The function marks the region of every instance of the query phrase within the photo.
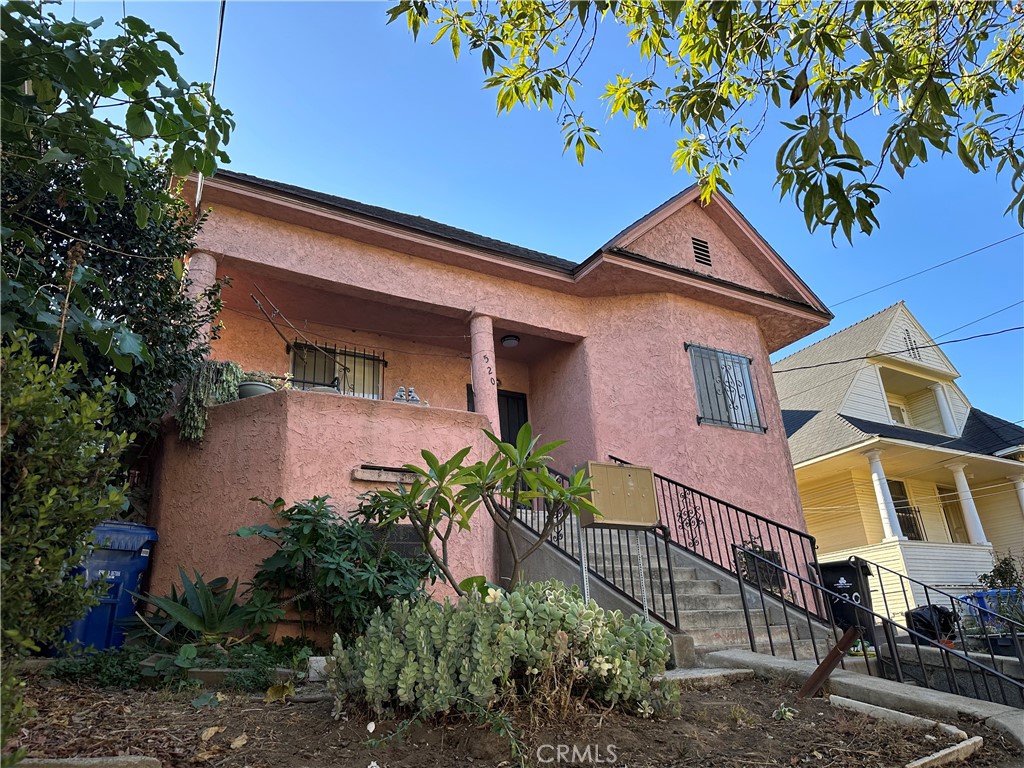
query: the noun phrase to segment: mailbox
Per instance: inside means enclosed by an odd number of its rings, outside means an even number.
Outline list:
[[[587,462],[587,471],[593,491],[590,500],[602,515],[598,516],[584,512],[580,517],[580,525],[623,528],[650,528],[656,526],[659,521],[654,485],[653,471],[650,467],[593,462]]]

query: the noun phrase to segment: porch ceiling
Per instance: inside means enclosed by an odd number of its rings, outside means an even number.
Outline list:
[[[796,477],[800,483],[823,480],[845,472],[868,469],[868,459],[862,455],[863,451],[871,449],[880,449],[883,468],[887,477],[896,479],[908,477],[918,480],[945,485],[953,485],[952,473],[944,465],[955,463],[967,464],[964,470],[971,484],[1003,481],[1007,476],[1024,474],[1024,464],[1013,460],[970,454],[938,447],[926,447],[896,440],[874,439],[796,468]]]
[[[463,353],[468,357],[471,351],[468,316],[462,311],[445,314],[445,307],[426,309],[385,294],[371,294],[342,284],[311,280],[302,284],[290,280],[274,269],[254,269],[226,260],[223,273],[231,275],[232,283],[222,291],[227,320],[232,314],[239,313],[259,321],[270,323],[252,298],[258,299],[267,313],[273,315],[272,303],[280,313],[273,321],[285,338],[291,340],[297,336],[283,318],[304,332],[310,325],[336,329],[340,341],[350,332],[371,333],[415,343],[452,349]],[[495,318],[494,327],[496,358],[529,364],[570,345],[567,341],[540,335],[528,328]],[[520,337],[520,344],[513,348],[503,347],[499,340],[508,333]]]

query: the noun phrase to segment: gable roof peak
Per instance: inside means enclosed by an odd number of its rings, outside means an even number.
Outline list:
[[[830,346],[834,345],[837,338],[854,331],[859,330],[867,324],[877,322],[884,316],[894,315],[901,308],[909,312],[903,299],[878,311],[817,341],[791,353],[775,362],[772,366],[773,370],[780,370],[779,366],[784,362],[791,361],[795,358],[804,356],[812,351],[819,351],[823,345]]]

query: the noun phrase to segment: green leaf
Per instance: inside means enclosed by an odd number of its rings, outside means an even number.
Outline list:
[[[154,126],[149,116],[142,105],[138,104],[132,104],[127,108],[125,119],[126,121],[125,126],[129,134],[135,139],[143,139],[148,138],[154,133]]]

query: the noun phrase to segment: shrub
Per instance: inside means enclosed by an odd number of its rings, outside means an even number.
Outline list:
[[[142,646],[126,646],[122,648],[110,649],[95,653],[85,653],[55,660],[46,672],[48,676],[61,680],[73,682],[89,682],[99,687],[125,689],[138,688],[143,679],[140,663],[151,655],[151,650]]]
[[[123,489],[112,484],[118,470],[118,458],[128,441],[127,434],[116,435],[108,430],[112,415],[109,381],[92,392],[74,392],[71,385],[78,367],[71,364],[52,366],[31,354],[32,337],[20,335],[3,339],[0,381],[0,402],[3,461],[0,467],[2,502],[0,585],[2,596],[0,649],[3,671],[3,733],[5,738],[19,710],[18,685],[12,671],[16,658],[38,650],[57,639],[61,631],[95,602],[96,590],[85,588],[83,578],[71,576],[86,554],[93,527],[122,508],[124,501]]]
[[[652,688],[651,678],[664,671],[669,654],[669,639],[661,626],[584,602],[577,588],[550,581],[519,585],[512,593],[491,589],[485,599],[473,591],[453,603],[436,604],[427,599],[397,603],[388,611],[377,611],[364,635],[348,646],[336,636],[330,665],[331,685],[339,705],[349,698],[367,702],[379,716],[397,710],[409,710],[422,717],[454,711],[471,714],[504,706],[507,702],[548,703],[561,697],[564,705],[583,698],[647,716],[670,704],[671,686]]]
[[[353,638],[364,630],[375,610],[388,607],[395,600],[413,599],[423,594],[423,583],[427,578],[434,579],[435,571],[428,556],[406,557],[388,546],[389,536],[394,532],[395,523],[384,523],[373,509],[364,509],[354,518],[337,519],[337,511],[325,495],[287,506],[279,497],[273,503],[254,498],[272,511],[284,524],[280,526],[262,525],[242,528],[236,534],[242,537],[257,536],[275,543],[279,549],[263,561],[253,581],[254,590],[250,601],[273,600],[293,603],[304,620],[311,619],[313,625],[335,630],[347,638]]]

